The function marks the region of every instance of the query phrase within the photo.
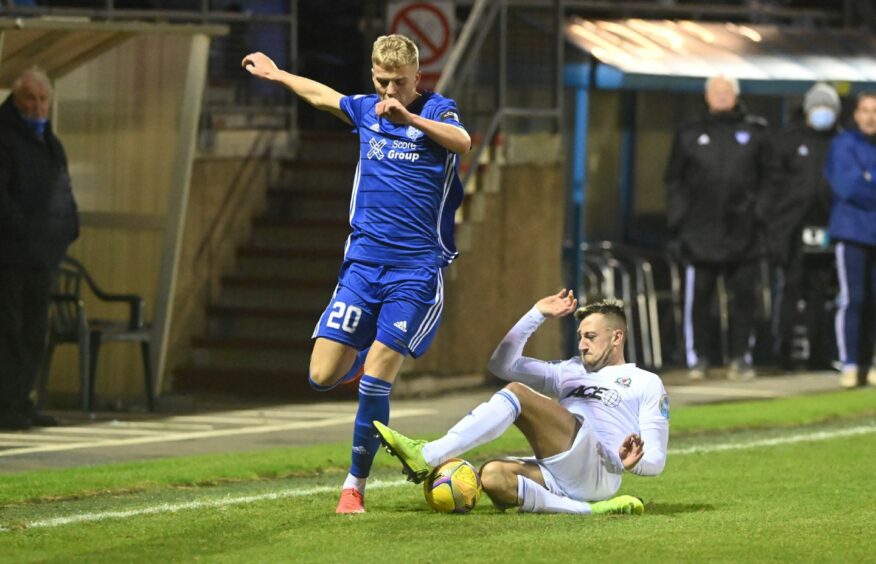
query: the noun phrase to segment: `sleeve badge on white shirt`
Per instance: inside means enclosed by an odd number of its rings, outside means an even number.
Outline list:
[[[621,376],[623,377],[619,377],[614,381],[618,384],[624,387],[629,388],[631,384],[631,380],[629,377]]]
[[[668,395],[664,394],[661,399],[659,407],[661,415],[668,420],[670,417],[670,401]]]

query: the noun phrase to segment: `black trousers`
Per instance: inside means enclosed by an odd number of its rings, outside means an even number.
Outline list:
[[[760,277],[758,261],[741,262],[721,264],[709,263],[691,264],[687,266],[684,311],[684,324],[686,347],[686,358],[689,368],[701,363],[708,364],[709,354],[715,344],[711,313],[716,303],[718,277],[723,274],[728,300],[729,334],[729,355],[732,360],[741,359],[751,353],[753,346],[754,325],[758,306],[757,293],[758,281]]]
[[[800,251],[792,256],[788,264],[783,267],[778,278],[776,302],[776,317],[774,321],[774,335],[776,339],[776,352],[782,362],[790,362],[791,349],[793,344],[795,326],[804,326],[809,344],[809,367],[815,369],[829,367],[836,354],[835,349],[834,321],[832,313],[826,306],[835,296],[837,287],[834,255],[830,253],[804,253]]]
[[[43,363],[46,347],[48,317],[54,272],[50,269],[37,269],[0,265],[0,411],[16,411],[27,414],[34,408],[29,397]]]

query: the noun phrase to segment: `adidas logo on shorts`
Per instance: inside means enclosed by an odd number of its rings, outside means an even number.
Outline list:
[[[407,325],[406,321],[402,320],[395,323],[394,324],[395,327],[406,333],[407,331]]]

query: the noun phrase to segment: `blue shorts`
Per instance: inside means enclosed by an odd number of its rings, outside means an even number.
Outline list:
[[[323,337],[362,350],[370,346],[376,340],[404,355],[419,357],[428,349],[437,331],[442,314],[444,285],[442,269],[438,267],[397,267],[366,264],[354,261],[345,261],[341,268],[338,285],[331,301],[319,320],[312,337]]]

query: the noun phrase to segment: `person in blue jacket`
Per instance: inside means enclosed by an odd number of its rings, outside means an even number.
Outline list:
[[[419,93],[417,88],[420,78],[417,46],[408,38],[397,34],[378,37],[372,49],[372,77],[375,93],[346,96],[321,83],[280,70],[270,58],[260,52],[247,55],[241,63],[253,76],[281,83],[311,105],[332,114],[352,126],[359,137],[360,148],[349,211],[352,232],[345,245],[344,258],[335,293],[315,328],[309,375],[311,387],[324,392],[356,376],[361,365],[365,371],[359,383],[359,406],[354,426],[351,468],[342,488],[336,513],[363,513],[365,485],[379,444],[371,421],[389,422],[389,393],[406,356],[420,357],[431,344],[439,325],[444,301],[443,269],[458,255],[454,242],[454,213],[462,201],[463,189],[458,175],[459,155],[469,152],[472,140],[462,125],[455,101],[433,92]]]
[[[862,356],[862,352],[873,349],[863,338],[867,334],[871,340],[876,333],[873,329],[864,326],[864,320],[871,319],[876,309],[876,92],[866,92],[859,95],[853,116],[856,127],[839,134],[831,144],[825,164],[824,173],[832,189],[833,199],[829,224],[829,235],[836,244],[836,258],[839,287],[838,309],[836,317],[837,349],[843,366],[839,383],[847,389],[859,385],[861,369],[871,362]],[[876,387],[876,370],[871,365],[866,382]],[[870,316],[864,316],[869,306]]]

